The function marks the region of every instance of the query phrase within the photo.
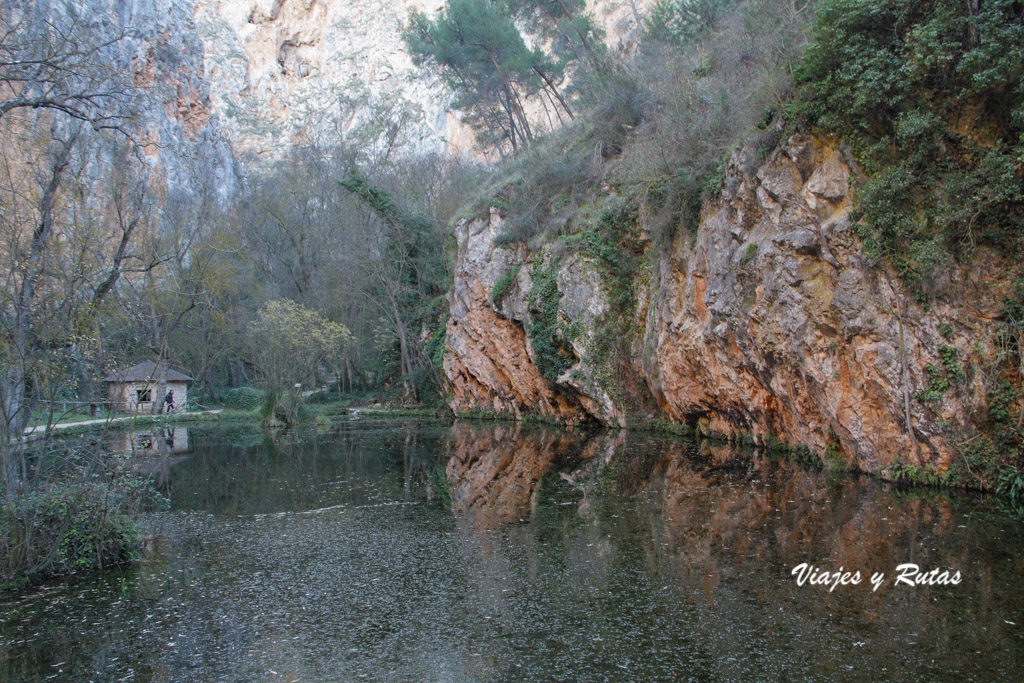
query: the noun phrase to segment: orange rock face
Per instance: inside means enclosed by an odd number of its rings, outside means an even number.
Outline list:
[[[502,223],[494,212],[490,220],[465,223],[458,229],[459,257],[451,303],[452,312],[447,326],[444,371],[451,384],[453,410],[458,414],[474,408],[519,415],[524,411],[534,412],[572,422],[583,418],[584,413],[578,400],[570,393],[559,391],[542,377],[531,357],[532,352],[522,323],[511,320],[493,307],[489,300],[494,284],[517,256],[513,252],[495,247],[493,243]]]
[[[540,480],[552,467],[559,453],[572,448],[575,438],[568,434],[548,431],[525,431],[513,426],[498,426],[491,430],[483,430],[465,425],[457,425],[452,430],[453,454],[447,466],[453,510],[482,528],[492,528],[527,517],[536,505]]]
[[[744,432],[825,453],[868,471],[879,471],[896,462],[946,469],[955,456],[955,440],[987,413],[984,376],[996,356],[995,325],[1007,286],[1006,265],[987,253],[977,254],[974,269],[952,268],[943,294],[923,308],[886,267],[867,261],[850,216],[856,178],[842,150],[813,138],[794,136],[758,166],[753,150],[739,150],[730,162],[720,203],[706,207],[696,239],[681,233],[652,269],[650,286],[641,286],[632,361],[657,404],[670,419],[726,434]],[[445,366],[453,390],[453,409],[485,408],[517,413],[533,411],[575,421],[585,416],[605,424],[625,425],[627,408],[616,400],[621,393],[599,382],[590,348],[596,325],[608,308],[593,266],[556,243],[530,253],[494,247],[502,219],[492,212],[491,218],[461,225]],[[531,263],[551,264],[554,252],[562,255],[558,280],[560,321],[583,331],[572,344],[576,365],[553,383],[543,379],[532,360],[529,301]],[[499,302],[491,301],[492,287],[518,263],[524,264]],[[939,400],[923,399],[936,372],[951,381]]]

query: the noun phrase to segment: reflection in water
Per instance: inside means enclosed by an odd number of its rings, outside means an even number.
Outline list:
[[[0,679],[44,679],[55,674],[72,679],[387,680],[779,680],[944,679],[1018,680],[1024,668],[1024,569],[1021,522],[1003,517],[981,498],[894,490],[877,480],[827,476],[719,446],[688,444],[621,432],[572,433],[509,427],[377,425],[338,426],[323,436],[275,445],[246,430],[192,430],[192,456],[169,469],[172,509],[149,520],[156,546],[139,570],[46,588],[0,604]],[[789,571],[800,562],[886,573],[891,579],[875,593],[867,583],[838,589],[796,585]],[[958,587],[892,587],[894,567],[903,562],[960,569],[965,579]],[[446,461],[452,510],[428,500],[438,466]]]
[[[107,439],[107,444],[110,450],[117,452],[131,453],[137,456],[164,456],[190,453],[188,428],[183,426],[167,425],[162,427],[140,431],[133,431],[116,434]]]
[[[188,459],[192,452],[189,442],[189,432],[187,427],[171,425],[142,431],[132,431],[116,434],[106,439],[105,447],[112,452],[130,454],[135,468],[144,475],[152,478],[159,489],[166,489],[170,480],[170,469]]]

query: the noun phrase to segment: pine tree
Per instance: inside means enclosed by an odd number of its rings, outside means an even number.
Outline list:
[[[500,146],[507,140],[514,152],[531,142],[533,135],[522,101],[542,88],[554,88],[553,75],[560,73],[559,66],[537,47],[530,50],[503,3],[496,3],[489,0],[451,0],[435,21],[414,10],[403,37],[416,64],[435,63],[445,81],[455,94],[455,107],[467,111],[469,121],[487,128],[484,138]]]

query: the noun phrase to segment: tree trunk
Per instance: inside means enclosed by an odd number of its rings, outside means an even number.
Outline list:
[[[570,119],[574,119],[574,115],[564,99],[555,86],[548,77],[548,76],[539,69],[534,66],[534,70],[543,80],[565,110]]]

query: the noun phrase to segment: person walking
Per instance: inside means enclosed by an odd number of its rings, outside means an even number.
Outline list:
[[[167,413],[173,412],[174,408],[173,395],[173,390],[169,390],[167,394],[164,399],[164,405]]]

